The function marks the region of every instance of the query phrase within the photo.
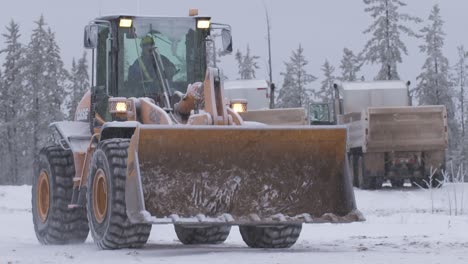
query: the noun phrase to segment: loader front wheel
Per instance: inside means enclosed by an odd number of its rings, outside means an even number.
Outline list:
[[[92,237],[99,248],[104,249],[137,248],[143,247],[146,243],[150,234],[151,228],[151,224],[132,224],[129,220],[126,212],[125,193],[126,173],[129,139],[110,139],[100,142],[93,156],[91,163],[88,181],[87,203],[88,215]]]
[[[249,247],[254,248],[288,248],[294,245],[299,237],[300,233],[302,229],[302,224],[298,224],[294,225],[288,225],[266,226],[239,226],[240,233],[244,241]]]
[[[181,243],[188,245],[193,244],[220,244],[224,242],[228,237],[230,232],[231,226],[224,225],[203,227],[188,227],[181,225],[175,225],[175,231]]]
[[[35,175],[33,179],[32,194],[32,211],[34,227],[36,236],[40,243],[48,245],[83,243],[86,239],[89,232],[88,223],[86,215],[86,209],[82,207],[68,208],[68,204],[71,202],[73,191],[73,179],[75,172],[72,153],[57,146],[50,146],[41,150],[39,157],[35,165]]]

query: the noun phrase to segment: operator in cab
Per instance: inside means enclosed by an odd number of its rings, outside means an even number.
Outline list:
[[[127,89],[132,89],[132,92],[128,91],[133,97],[151,97],[158,103],[163,102],[162,94],[163,94],[162,80],[159,79],[158,70],[161,70],[161,74],[171,83],[174,76],[177,72],[176,68],[172,62],[168,58],[161,54],[161,58],[164,69],[159,69],[155,60],[157,58],[155,48],[155,43],[153,37],[150,36],[146,36],[142,38],[140,45],[141,49],[141,54],[129,68],[128,77],[128,84]]]

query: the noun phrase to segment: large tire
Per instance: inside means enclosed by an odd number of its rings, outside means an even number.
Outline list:
[[[175,231],[181,243],[189,245],[192,244],[220,244],[224,242],[227,238],[230,232],[231,226],[223,225],[203,227],[186,227],[182,225],[175,225]]]
[[[365,173],[365,169],[364,158],[361,156],[358,157],[357,166],[357,183],[359,188],[363,190],[370,190],[375,189],[375,178],[369,176]]]
[[[137,248],[143,247],[146,243],[150,234],[151,228],[151,224],[133,224],[129,221],[126,211],[125,192],[126,174],[129,140],[127,139],[111,139],[100,142],[95,152],[91,163],[88,181],[87,203],[88,215],[92,237],[99,248],[104,249]]]
[[[381,177],[374,177],[372,184],[373,184],[372,188],[375,190],[377,190],[382,189],[384,181],[385,180]]]
[[[358,176],[357,167],[356,156],[352,154],[350,154],[349,157],[349,171],[353,186],[356,187],[358,187],[358,183],[357,174]]]
[[[249,247],[254,248],[288,248],[294,245],[299,237],[300,233],[302,229],[302,224],[298,224],[294,225],[289,225],[267,226],[239,226],[240,233],[244,241]]]
[[[413,187],[420,187],[425,189],[429,189],[430,185],[426,183],[430,183],[430,178],[431,177],[427,176],[424,178],[412,178],[411,181]],[[440,188],[443,186],[442,179],[443,181],[443,176],[442,176],[437,173],[434,177],[432,181],[432,188]]]
[[[421,178],[412,178],[411,181],[411,183],[413,187],[424,188],[424,189],[428,188],[427,184],[423,181],[425,180]]]
[[[443,169],[441,169],[434,175],[432,185],[433,188],[442,188],[443,185],[444,177],[441,171]],[[429,180],[429,177],[428,178]]]
[[[403,179],[392,179],[391,182],[393,188],[403,188],[404,186],[404,184],[405,180]]]
[[[73,179],[75,172],[72,153],[57,146],[51,146],[42,149],[36,162],[32,188],[32,211],[34,227],[36,236],[40,243],[48,245],[83,243],[86,239],[89,232],[88,223],[86,215],[86,208],[81,207],[69,209],[68,206],[72,199],[73,189]]]

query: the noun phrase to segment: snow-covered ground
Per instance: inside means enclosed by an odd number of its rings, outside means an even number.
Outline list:
[[[142,250],[99,251],[88,236],[86,244],[69,246],[42,246],[37,241],[33,229],[30,200],[30,186],[12,187],[0,185],[0,263],[172,263],[321,263],[422,263],[426,264],[437,263],[468,263],[468,184],[464,184],[464,191],[465,216],[448,216],[449,205],[446,192],[451,186],[435,191],[434,198],[435,214],[431,214],[431,200],[428,192],[413,188],[406,188],[397,190],[385,189],[378,191],[366,191],[356,190],[356,197],[359,208],[367,218],[367,222],[338,225],[329,224],[313,225],[304,225],[298,243],[290,249],[282,250],[260,250],[247,248],[243,242],[237,228],[233,228],[229,237],[225,244],[213,246],[184,246],[177,239],[172,225],[153,226],[149,244]],[[458,204],[462,204],[458,195]]]

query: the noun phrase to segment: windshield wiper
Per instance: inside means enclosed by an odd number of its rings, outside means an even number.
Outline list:
[[[166,111],[171,111],[170,96],[170,91],[169,82],[163,65],[161,56],[159,51],[157,47],[153,47],[155,48],[152,50],[152,54],[153,58],[155,63],[156,61],[156,65],[152,64],[155,69],[156,73],[157,73],[162,85]]]

